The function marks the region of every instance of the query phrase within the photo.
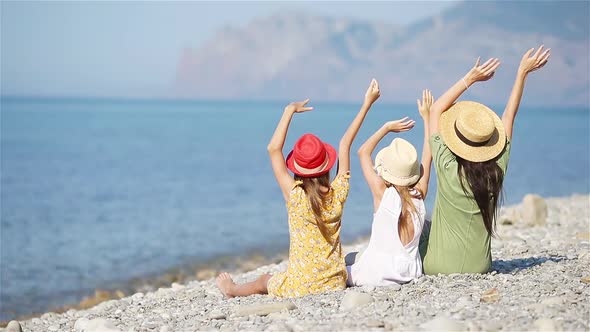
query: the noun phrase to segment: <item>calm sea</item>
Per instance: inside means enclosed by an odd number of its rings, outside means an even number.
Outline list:
[[[59,100],[1,99],[1,237],[0,320],[32,312],[44,312],[48,307],[78,302],[82,296],[115,283],[156,273],[173,267],[253,250],[287,250],[288,230],[284,203],[267,158],[266,147],[284,107],[282,103]],[[589,109],[535,108],[523,106],[517,119],[508,174],[505,184],[507,203],[518,203],[527,192],[546,196],[559,196],[589,192]],[[371,224],[371,197],[362,177],[355,151],[365,139],[385,121],[409,115],[418,121],[412,132],[401,135],[422,149],[422,126],[415,107],[378,103],[368,116],[353,146],[351,190],[344,214],[342,235],[344,243],[369,233]],[[359,105],[316,103],[314,112],[295,115],[286,144],[286,153],[300,134],[311,131],[335,146],[357,111]],[[426,203],[431,208],[434,197],[432,193]],[[392,134],[380,146],[384,146],[393,138]],[[434,178],[431,182],[431,194],[435,186]]]

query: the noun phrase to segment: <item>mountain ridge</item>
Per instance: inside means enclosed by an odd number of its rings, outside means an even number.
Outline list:
[[[496,103],[507,99],[520,57],[529,48],[543,43],[552,48],[552,57],[547,67],[531,76],[525,94],[533,103],[587,105],[590,92],[588,75],[589,31],[588,14],[582,11],[590,3],[572,2],[570,9],[555,3],[542,3],[528,7],[524,3],[466,2],[454,6],[441,13],[404,27],[380,22],[313,16],[298,12],[287,12],[256,19],[241,28],[225,28],[198,48],[186,50],[179,62],[174,94],[183,98],[208,98],[295,99],[299,96],[317,99],[353,101],[361,98],[370,79],[374,77],[380,80],[385,101],[408,103],[422,88],[431,88],[438,96],[470,68],[477,57],[499,57],[503,63],[492,81],[474,86],[466,96]],[[551,22],[543,21],[555,11],[559,13]],[[523,21],[510,23],[516,17]]]

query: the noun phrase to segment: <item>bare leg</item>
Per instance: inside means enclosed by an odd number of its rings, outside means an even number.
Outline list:
[[[231,277],[229,273],[223,272],[216,278],[216,282],[219,289],[226,297],[230,298],[238,296],[247,296],[255,294],[268,294],[267,284],[271,276],[270,274],[264,274],[254,281],[243,284],[236,284]]]

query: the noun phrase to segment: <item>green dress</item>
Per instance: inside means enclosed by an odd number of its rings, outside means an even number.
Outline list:
[[[478,206],[467,188],[468,194],[464,193],[457,174],[458,166],[455,156],[444,142],[442,137],[438,133],[431,136],[429,140],[437,177],[437,190],[432,217],[432,223],[428,237],[427,242],[421,245],[421,254],[424,259],[423,268],[425,274],[478,273],[486,273],[491,267],[491,239],[484,225],[482,216]],[[510,153],[510,143],[507,139],[506,147],[496,160],[505,175]]]

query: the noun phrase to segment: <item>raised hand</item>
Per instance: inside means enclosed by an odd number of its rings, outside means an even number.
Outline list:
[[[543,51],[544,45],[541,45],[533,55],[534,48],[529,49],[523,56],[520,63],[518,71],[524,74],[527,74],[536,70],[543,67],[547,63],[550,56],[550,48]]]
[[[499,67],[500,63],[499,58],[491,58],[481,65],[479,56],[474,66],[467,74],[464,78],[470,84],[480,81],[486,81],[490,79],[494,76],[495,70]]]
[[[397,133],[411,130],[414,126],[415,125],[415,121],[408,118],[409,117],[405,117],[403,118],[398,120],[386,122],[383,127],[388,131]]]
[[[417,104],[419,112],[422,118],[426,121],[429,119],[430,113],[430,109],[434,101],[434,99],[430,90],[426,89],[422,91],[422,101],[419,100],[421,99],[417,99]]]
[[[300,113],[310,111],[314,109],[313,107],[306,107],[307,103],[311,100],[309,98],[305,100],[297,102],[292,102],[288,105],[285,107],[285,111],[289,111],[295,113]]]
[[[550,56],[550,49],[543,50],[544,46],[542,44],[533,55],[534,48],[529,49],[523,56],[520,63],[517,73],[514,85],[503,115],[502,116],[502,120],[505,130],[506,135],[508,139],[512,139],[513,127],[515,119],[517,114],[524,90],[525,82],[528,74],[531,72],[543,67],[547,62]]]
[[[380,92],[379,85],[378,81],[376,79],[372,79],[368,88],[365,95],[365,102],[371,104],[375,102],[380,96]]]

